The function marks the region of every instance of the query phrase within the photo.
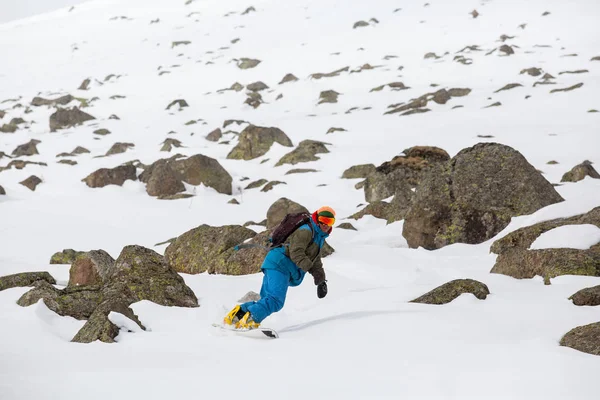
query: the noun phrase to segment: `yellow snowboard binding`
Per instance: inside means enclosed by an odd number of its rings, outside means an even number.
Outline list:
[[[251,312],[247,312],[239,321],[236,325],[236,329],[250,330],[253,329],[259,328],[260,324],[254,321],[250,313]]]

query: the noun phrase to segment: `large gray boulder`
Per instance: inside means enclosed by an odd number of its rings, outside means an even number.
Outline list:
[[[530,214],[548,205],[563,201],[552,185],[517,151],[507,146],[496,143],[480,143],[470,148],[464,149],[451,160],[430,169],[416,189],[416,194],[406,215],[402,233],[411,248],[422,247],[429,249],[437,249],[453,243],[465,243],[474,244],[481,243],[493,237],[509,224],[511,217]]]
[[[529,249],[534,241],[543,233],[562,226],[586,224],[591,224],[600,228],[600,207],[597,207],[587,213],[569,218],[560,218],[542,222],[526,227],[521,228],[494,242],[491,247],[490,251],[498,255],[494,266],[490,272],[507,275],[519,279],[529,279],[537,275],[543,277],[546,283],[550,284],[550,279],[562,275],[577,275],[600,276],[600,242],[586,250],[582,250],[567,248]]]
[[[82,123],[96,118],[82,111],[78,107],[74,107],[70,109],[57,109],[57,111],[50,116],[49,124],[51,132],[54,132],[59,129],[67,128],[82,124]]]
[[[307,208],[291,200],[284,197],[279,199],[272,204],[267,211],[267,229],[271,229],[277,226],[283,219],[286,215],[290,213],[309,212]]]
[[[238,159],[249,160],[257,158],[267,153],[275,142],[287,147],[293,147],[293,143],[285,133],[278,128],[272,127],[262,127],[250,125],[241,132],[239,138],[239,142],[231,151],[226,158],[231,159]]]

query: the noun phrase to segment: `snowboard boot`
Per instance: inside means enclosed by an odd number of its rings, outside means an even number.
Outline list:
[[[239,321],[236,325],[236,329],[249,330],[258,328],[261,324],[254,321],[250,312],[247,312]]]
[[[225,317],[223,321],[224,324],[227,325],[231,326],[236,327],[239,322],[244,316],[244,315],[248,313],[243,312],[240,306],[241,305],[236,305]]]

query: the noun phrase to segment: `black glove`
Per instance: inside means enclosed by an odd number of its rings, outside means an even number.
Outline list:
[[[322,281],[317,287],[317,295],[319,299],[324,298],[327,294],[328,291],[326,281]]]

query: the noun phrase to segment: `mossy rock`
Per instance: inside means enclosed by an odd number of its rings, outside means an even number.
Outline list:
[[[338,99],[339,93],[333,90],[327,90],[321,92],[319,97],[319,101],[318,104],[329,103],[337,103]]]
[[[110,278],[110,286],[125,285],[129,290],[136,301],[148,300],[164,306],[198,307],[197,299],[194,293],[185,283],[182,277],[170,265],[162,255],[141,246],[130,245],[125,247],[115,262],[114,271]],[[168,247],[166,254],[173,245],[176,249],[179,239]]]
[[[262,127],[251,125],[243,130],[240,134],[238,146],[237,144],[227,156],[228,159],[236,159],[249,160],[257,158],[266,154],[270,149],[272,145],[276,142],[285,147],[292,147],[293,145],[288,136],[278,128],[272,127]]]
[[[569,218],[561,218],[542,222],[519,229],[494,242],[489,250],[498,255],[494,266],[490,272],[507,275],[519,279],[530,279],[537,275],[544,277],[546,283],[549,283],[551,278],[563,275],[573,275],[600,276],[600,242],[586,250],[581,250],[566,248],[559,248],[532,250],[529,249],[533,242],[543,233],[562,226],[586,224],[591,224],[600,228],[600,207],[596,207],[587,213]]]
[[[369,204],[360,211],[348,217],[357,220],[362,218],[366,215],[370,215],[376,218],[383,219],[387,219],[387,214],[389,206],[389,203],[382,201],[377,201]]]
[[[86,252],[82,251],[78,251],[71,249],[64,249],[63,251],[54,253],[51,257],[49,264],[70,264],[74,262],[77,257],[86,253]]]
[[[570,295],[569,300],[572,300],[573,304],[580,306],[596,306],[600,305],[600,285],[593,287],[587,288],[580,290],[571,296]]]
[[[488,287],[484,284],[478,281],[470,279],[458,279],[446,283],[419,297],[411,301],[412,303],[416,303],[440,305],[449,303],[464,293],[470,293],[481,300],[485,300],[490,293]]]
[[[93,287],[74,287],[61,290],[57,289],[49,283],[45,281],[39,281],[34,284],[34,288],[21,296],[17,304],[23,307],[27,307],[36,303],[42,298],[44,303],[49,309],[62,316],[69,316],[79,320],[84,320],[90,317],[99,304],[104,300],[104,294],[99,286]]]
[[[315,161],[321,159],[315,155],[317,154],[330,153],[326,146],[329,143],[311,140],[305,140],[300,142],[296,149],[282,157],[275,166],[278,166],[286,164],[296,165],[297,163]]]
[[[600,322],[596,322],[588,325],[578,327],[573,329],[563,336],[560,342],[561,346],[569,347],[582,352],[600,356]]]
[[[411,248],[422,247],[429,249],[437,249],[453,243],[478,244],[490,239],[506,227],[512,217],[530,214],[546,206],[563,201],[552,185],[517,151],[507,146],[496,143],[481,143],[469,148],[463,149],[451,160],[429,169],[420,182],[403,224],[403,234]]]
[[[33,272],[19,273],[0,277],[0,291],[16,287],[23,287],[32,286],[36,282],[40,281],[44,281],[50,284],[56,284],[55,280],[49,273],[44,271],[45,272]]]
[[[344,171],[342,175],[342,179],[351,179],[366,178],[377,170],[374,164],[362,164],[360,165],[356,165],[349,168]]]
[[[246,58],[242,58],[237,61],[237,64],[238,68],[243,69],[250,69],[254,68],[260,64],[262,60]]]
[[[228,257],[235,251],[234,247],[248,239],[252,238],[257,235],[253,230],[237,225],[230,225],[218,227],[214,227],[207,225],[202,225],[181,235],[173,242],[169,245],[165,251],[165,257],[169,266],[178,272],[194,274],[206,272],[215,273]]]
[[[600,175],[593,167],[591,162],[586,160],[582,163],[574,167],[568,172],[563,175],[561,182],[577,182],[583,180],[587,176],[588,176],[594,179],[600,179]]]

